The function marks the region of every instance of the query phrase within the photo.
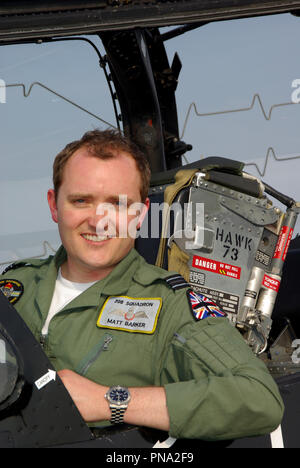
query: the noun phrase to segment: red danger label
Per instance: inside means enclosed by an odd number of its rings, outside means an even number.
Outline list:
[[[263,286],[267,287],[265,288],[271,289],[277,292],[278,292],[280,285],[280,281],[271,277],[266,274],[264,276],[263,282]]]
[[[192,266],[199,269],[208,271],[236,279],[240,279],[241,273],[241,268],[236,266],[221,262],[205,258],[204,257],[194,256]]]
[[[288,227],[289,226],[283,226],[281,229],[278,241],[275,250],[273,258],[278,259],[282,258],[283,261],[285,261],[286,254],[292,237],[293,231],[293,229]]]
[[[286,259],[287,252],[292,238],[293,233],[293,229],[291,228],[289,233],[287,241],[283,254],[282,261],[284,262]]]

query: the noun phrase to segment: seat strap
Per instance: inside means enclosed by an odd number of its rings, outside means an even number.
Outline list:
[[[190,186],[191,183],[196,173],[199,172],[199,169],[195,168],[186,170],[183,169],[178,171],[175,177],[175,183],[171,185],[166,188],[164,196],[164,200],[165,204],[162,217],[162,229],[159,247],[155,265],[161,267],[163,266],[164,257],[167,239],[167,232],[169,224],[170,211],[172,203],[179,192],[186,187]]]

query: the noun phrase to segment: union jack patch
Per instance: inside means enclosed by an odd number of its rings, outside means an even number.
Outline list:
[[[213,317],[225,317],[228,315],[220,309],[212,300],[201,294],[188,289],[187,295],[191,308],[192,314],[196,320],[202,320],[206,318]]]

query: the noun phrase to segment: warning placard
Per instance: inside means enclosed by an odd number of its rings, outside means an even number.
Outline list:
[[[289,245],[292,238],[293,233],[293,229],[288,227],[289,226],[283,226],[281,229],[278,241],[275,250],[273,258],[278,259],[282,257],[282,261],[285,261],[286,256]]]
[[[214,302],[225,312],[229,314],[237,314],[239,309],[239,296],[229,293],[220,291],[205,287],[198,286],[196,285],[192,285],[192,289],[196,292],[198,292],[208,297]]]
[[[280,285],[280,280],[273,278],[266,274],[265,273],[263,280],[263,286],[264,286],[269,289],[271,289],[277,292],[278,292]]]
[[[209,271],[218,274],[233,278],[239,280],[241,275],[241,268],[236,266],[206,258],[197,256],[194,256],[193,259],[192,266],[199,269]]]

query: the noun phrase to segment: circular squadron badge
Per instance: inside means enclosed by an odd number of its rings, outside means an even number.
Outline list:
[[[0,280],[0,290],[5,296],[11,304],[15,304],[21,297],[24,291],[24,289],[23,285],[19,281],[11,279]]]

